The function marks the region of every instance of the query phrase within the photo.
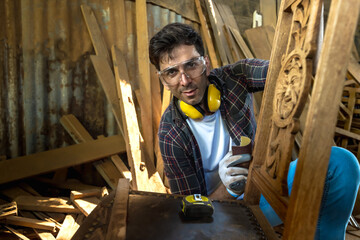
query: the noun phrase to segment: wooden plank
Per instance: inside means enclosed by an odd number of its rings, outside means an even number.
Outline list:
[[[152,64],[150,68],[151,75],[151,79],[152,83],[151,86],[152,96],[153,118],[153,131],[154,149],[156,160],[156,168],[162,180],[164,174],[163,171],[163,162],[161,154],[159,154],[159,146],[157,143],[158,136],[157,136],[159,125],[160,127],[161,113],[161,96],[160,81],[157,74],[156,69]]]
[[[38,218],[42,220],[43,220],[47,221],[52,222],[54,223],[56,228],[59,229],[60,229],[61,225],[61,224],[51,217],[46,214],[42,212],[32,211],[33,214]]]
[[[30,155],[7,160],[0,162],[0,167],[1,171],[0,178],[0,184],[48,172],[67,167],[78,165],[84,163],[93,161],[112,155],[125,152],[125,144],[122,136],[117,135],[97,140],[93,140],[88,142],[57,149],[51,150]]]
[[[69,198],[62,197],[60,198],[39,197],[37,196],[20,196],[15,199],[15,200],[18,206],[19,211],[20,210],[39,211],[50,212],[71,213],[80,213],[80,211],[73,206],[74,205],[69,204],[70,202]]]
[[[49,232],[38,230],[34,229],[34,230],[38,237],[42,240],[55,240],[55,237]]]
[[[75,116],[71,114],[67,115],[65,115],[61,117],[60,121],[62,125],[70,135],[76,143],[80,143],[93,140],[92,136],[91,136],[85,128]],[[110,158],[112,162],[118,170],[123,178],[124,177],[131,179],[131,174],[129,170],[126,166],[121,158],[117,155],[111,155]],[[108,176],[102,176],[108,178],[112,176],[117,181],[115,182],[110,180],[106,182],[116,186],[118,179],[115,174],[115,173]],[[109,160],[108,159],[104,159],[103,168],[107,168],[109,164]],[[98,171],[99,171],[103,170],[99,166]]]
[[[239,48],[238,50],[238,45],[236,44],[228,27],[228,25],[224,24],[223,27],[223,32],[231,53],[233,61],[235,62],[241,60],[239,59],[244,59],[245,57],[240,50]]]
[[[193,22],[199,23],[199,19],[197,14],[195,10],[195,5],[193,0],[172,1],[166,0],[147,0],[148,3],[150,3],[163,7],[163,8],[171,10],[185,18],[190,20]]]
[[[270,43],[268,39],[272,37],[268,36],[270,37],[267,36],[273,31],[268,28],[272,28],[269,26],[266,26],[262,27],[258,27],[245,30],[245,35],[249,43],[250,47],[256,58],[265,59],[269,61],[272,47],[271,41]]]
[[[236,41],[243,53],[246,58],[254,58],[253,54],[252,53],[238,30],[230,26],[227,28],[229,28],[234,37]]]
[[[252,205],[248,206],[250,207],[259,224],[264,232],[268,240],[279,240],[279,238],[275,233],[272,227],[269,223],[262,211],[258,205]]]
[[[339,134],[347,137],[352,138],[356,140],[360,141],[360,135],[347,130],[341,129],[343,128],[336,127],[335,132]]]
[[[33,228],[38,229],[48,230],[51,231],[55,231],[55,224],[47,221],[40,220],[22,217],[14,216],[8,216],[8,217],[2,220],[0,220],[6,224],[20,226]]]
[[[137,47],[136,51],[137,57],[137,67],[139,80],[139,84],[141,96],[143,100],[140,105],[141,109],[141,119],[142,135],[144,139],[145,153],[144,151],[146,165],[148,166],[152,165],[154,168],[154,153],[153,132],[152,101],[151,92],[150,69],[149,60],[148,45],[149,41],[148,36],[147,13],[146,6],[146,0],[138,0],[135,2],[136,14],[136,23]]]
[[[11,203],[0,205],[0,219],[7,217],[8,216],[15,215],[19,214],[17,212],[17,206],[16,202],[11,202]]]
[[[338,107],[329,108],[329,106],[337,106],[340,101],[342,93],[342,88],[350,55],[351,47],[360,10],[360,1],[356,0],[340,1],[342,0],[334,0],[331,4],[322,50],[317,70],[312,93],[312,100],[310,104],[302,145],[291,195],[289,209],[287,214],[287,218],[292,220],[285,223],[284,239],[312,239],[315,234],[318,218],[319,207],[321,203],[323,191],[323,185],[319,184],[315,189],[313,182],[324,182],[331,149],[333,134],[337,120]],[[310,195],[305,189],[313,189]],[[303,209],[307,209],[306,213],[312,214],[304,214]],[[302,149],[306,149],[306,152],[301,152]],[[313,140],[316,135],[316,141]]]
[[[126,224],[128,204],[129,194],[129,181],[126,179],[120,179],[118,183],[117,188],[114,199],[114,202],[107,231],[106,240],[125,240],[126,236]]]
[[[80,226],[80,225],[82,221],[78,216],[78,220],[76,217],[76,215],[70,214],[66,216],[61,228],[59,232],[56,237],[56,240],[67,240],[72,238],[72,237]],[[84,215],[80,215],[82,220],[83,218],[84,220]]]
[[[212,67],[215,68],[221,67],[218,61],[214,46],[212,41],[211,36],[206,20],[206,18],[203,12],[201,7],[200,0],[195,0],[196,7],[199,18],[200,21],[202,34],[204,38],[208,51]]]
[[[107,48],[105,41],[103,37],[99,26],[93,11],[92,11],[90,7],[84,4],[82,5],[81,6],[81,10],[92,42],[95,50],[96,54],[105,58],[107,62],[111,65],[111,60],[110,56],[109,51]]]
[[[348,66],[348,70],[350,74],[359,85],[360,83],[360,64],[355,61],[357,60],[351,59]]]
[[[121,108],[123,119],[125,134],[125,138],[128,160],[131,170],[133,178],[132,182],[134,189],[151,191],[166,192],[158,173],[148,165],[146,166],[142,161],[142,150],[140,144],[140,131],[137,122],[135,107],[132,98],[132,93],[131,86],[129,83],[126,63],[120,51],[113,46],[112,49],[112,55],[113,57],[115,74],[117,82],[119,96],[121,99]]]
[[[214,36],[216,45],[216,47],[218,50],[221,60],[222,64],[220,64],[220,66],[229,64],[229,61],[227,57],[228,55],[225,48],[225,44],[226,42],[223,35],[222,31],[222,27],[223,23],[220,23],[221,18],[218,13],[213,1],[211,0],[205,0],[205,3],[209,17],[212,29],[213,29]]]
[[[94,56],[90,56],[92,62],[99,80],[105,93],[107,99],[111,105],[112,107],[112,111],[117,122],[119,128],[122,135],[124,130],[122,128],[121,116],[118,97],[117,96],[115,81],[115,79],[112,71],[109,64],[106,61],[102,62],[97,62],[93,60]],[[106,66],[108,67],[103,67]]]
[[[94,197],[88,197],[86,198],[76,199],[72,199],[73,204],[83,213],[86,217],[90,215],[90,214],[96,207],[100,202],[100,201],[98,198]]]
[[[92,197],[96,197],[100,199],[109,194],[107,189],[105,188],[107,187],[103,187],[103,188],[90,189],[84,190],[77,190],[71,191],[70,196],[70,200],[78,199],[83,198]]]
[[[90,7],[85,5],[81,5],[82,12],[95,50],[96,54],[105,58],[107,60],[102,64],[107,64],[111,67],[111,60],[108,49],[104,40],[99,26],[97,22],[94,14]],[[119,105],[116,90],[114,75],[110,67],[105,69],[111,71],[103,71],[101,66],[94,65],[95,70],[98,76],[100,82],[105,93],[107,99],[111,105],[113,113],[118,125],[121,134],[123,134]]]
[[[30,239],[18,231],[8,226],[4,225],[4,227],[8,229],[8,230],[19,238],[19,239],[24,240],[30,240]]]

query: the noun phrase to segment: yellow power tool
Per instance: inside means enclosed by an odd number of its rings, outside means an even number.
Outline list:
[[[202,194],[195,194],[193,195],[189,195],[184,197],[182,201],[182,211],[186,217],[195,218],[207,217],[211,217],[214,211],[214,208],[212,203],[211,200],[206,197],[201,195]]]

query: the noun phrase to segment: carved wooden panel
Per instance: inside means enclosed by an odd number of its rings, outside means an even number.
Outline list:
[[[296,1],[292,1],[286,6],[285,11],[292,15],[291,21],[287,24],[291,24],[290,32],[288,39],[285,53],[281,56],[281,68],[277,78],[273,101],[273,114],[271,120],[271,126],[270,137],[267,146],[267,151],[265,161],[261,169],[261,173],[271,185],[277,193],[283,196],[288,196],[287,181],[287,175],[288,169],[291,159],[291,155],[294,143],[295,134],[299,131],[299,119],[309,94],[311,84],[313,61],[313,57],[316,46],[315,44],[318,33],[318,16],[321,1],[300,0]]]

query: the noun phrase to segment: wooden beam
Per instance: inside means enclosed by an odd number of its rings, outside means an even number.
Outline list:
[[[238,30],[230,26],[227,28],[229,28],[235,39],[238,45],[242,51],[242,52],[246,58],[254,58],[254,57],[252,53],[246,43]]]
[[[79,217],[76,217],[76,215],[70,214],[66,216],[61,228],[59,232],[56,237],[56,240],[67,240],[72,238],[72,237],[80,226],[81,223],[84,218],[84,215],[79,215]]]
[[[325,182],[328,163],[331,150],[333,135],[335,129],[339,107],[333,107],[329,108],[329,106],[338,106],[342,95],[342,87],[344,82],[352,44],[360,10],[360,1],[356,0],[351,0],[345,1],[339,0],[335,0],[331,2],[321,54],[318,65],[312,93],[312,97],[307,118],[305,131],[296,170],[287,217],[290,221],[285,222],[286,227],[284,232],[283,239],[313,239],[315,235],[319,212],[323,191],[323,185],[318,184],[318,188],[314,188],[313,180]],[[313,189],[310,195],[306,189]],[[311,214],[304,214],[304,209]],[[306,152],[301,152],[302,149],[306,149]],[[313,140],[316,135],[316,141]]]
[[[106,238],[106,240],[125,240],[126,236],[126,224],[128,204],[129,194],[129,181],[126,179],[119,179],[117,189],[115,194],[113,207],[112,209],[109,223]]]
[[[154,166],[154,155],[153,132],[153,127],[152,120],[153,122],[152,111],[152,100],[151,91],[150,70],[149,59],[148,46],[149,42],[148,35],[147,12],[146,7],[146,0],[138,0],[135,2],[136,12],[136,22],[137,50],[136,48],[139,79],[139,83],[140,91],[142,99],[142,104],[140,104],[141,110],[141,119],[142,135],[144,139],[145,153],[144,151],[146,157],[145,161],[148,166],[151,164]]]
[[[17,212],[17,206],[16,202],[11,202],[11,203],[0,205],[0,219],[7,217],[8,216],[15,215],[19,214]]]
[[[218,11],[213,1],[211,0],[205,0],[205,3],[209,17],[212,29],[214,34],[215,40],[216,45],[221,59],[222,64],[220,65],[226,65],[230,63],[228,59],[228,55],[229,57],[231,52],[227,51],[226,45],[226,41],[223,34],[222,29],[223,23]]]
[[[130,172],[122,160],[118,155],[109,156],[111,160],[106,158],[102,161],[94,163],[96,168],[106,181],[112,189],[115,189],[117,182],[120,177],[132,177]],[[65,115],[59,119],[62,125],[70,135],[76,143],[80,143],[90,141],[94,139],[92,137],[85,128],[75,116],[71,114]],[[112,168],[113,164],[118,171],[114,172],[115,171],[108,168]],[[121,174],[120,176],[117,174]]]
[[[94,13],[90,7],[86,5],[82,4],[84,5],[81,5],[81,10],[92,42],[97,56],[103,56],[110,65],[111,65],[111,60],[108,48],[107,47],[101,31],[97,21]]]
[[[22,217],[14,216],[8,216],[8,217],[2,220],[0,220],[6,224],[20,226],[28,227],[38,229],[42,229],[46,230],[55,231],[55,224],[51,222],[40,220]]]
[[[70,199],[68,198],[63,197],[59,198],[39,197],[35,196],[20,196],[15,199],[19,210],[38,211],[49,212],[70,213],[80,213],[80,211],[70,204]]]
[[[18,231],[8,226],[4,225],[4,227],[8,229],[8,230],[19,238],[19,239],[24,240],[30,240],[30,239]]]
[[[48,172],[67,167],[78,165],[84,163],[93,161],[112,155],[125,152],[125,143],[122,136],[117,135],[102,139],[89,141],[89,142],[79,144],[29,155],[3,161],[0,162],[0,167],[1,171],[0,178],[0,184]]]
[[[94,189],[80,190],[82,191],[77,190],[71,191],[70,195],[70,199],[72,200],[77,199],[91,197],[96,197],[100,199],[109,194],[107,189],[105,188],[107,187],[102,187],[104,188],[98,189],[99,188]]]
[[[94,197],[85,197],[87,198],[76,199],[72,199],[72,203],[83,213],[86,217],[90,215],[90,214],[96,207],[100,202],[100,201],[98,198]]]
[[[122,53],[113,45],[112,50],[113,61],[119,96],[121,99],[121,108],[123,119],[125,135],[124,134],[126,146],[129,165],[130,165],[133,178],[132,183],[134,189],[148,191],[166,192],[158,173],[151,169],[152,165],[145,165],[142,159],[142,150],[140,144],[140,133],[134,103],[132,97],[132,91],[131,86],[129,83],[127,68]],[[97,60],[101,62],[101,59]]]
[[[200,0],[195,0],[197,11],[200,20],[201,26],[201,30],[204,37],[205,42],[208,49],[209,57],[210,55],[211,64],[213,68],[217,68],[221,66],[220,65],[218,61],[214,46],[212,41],[211,36],[206,20],[206,18],[203,12],[201,7]]]
[[[271,39],[273,35],[273,31],[272,27],[268,26],[252,28],[245,30],[245,35],[249,43],[250,47],[256,58],[265,59],[269,61],[272,48],[272,44],[269,40]]]
[[[112,64],[109,52],[99,26],[97,22],[94,14],[90,7],[85,5],[81,5],[82,12],[87,26],[88,31],[90,36],[97,56],[100,56],[107,60],[102,64],[112,65]],[[120,111],[116,90],[114,75],[110,67],[104,70],[99,66],[93,63],[94,67],[107,99],[111,105],[113,113],[118,125],[120,131],[123,136],[123,132],[121,120]]]
[[[52,233],[42,230],[38,230],[34,229],[34,231],[38,237],[42,240],[56,240],[54,236],[53,237]]]

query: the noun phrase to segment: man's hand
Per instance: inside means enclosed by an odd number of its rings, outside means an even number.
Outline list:
[[[248,169],[240,167],[236,167],[236,165],[241,163],[246,162],[251,160],[251,155],[249,154],[236,155],[232,155],[232,151],[229,151],[223,158],[219,163],[219,175],[221,180],[227,189],[236,195],[240,195],[244,192],[248,173]]]

